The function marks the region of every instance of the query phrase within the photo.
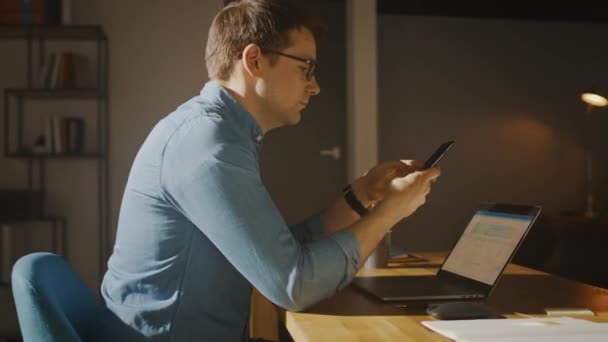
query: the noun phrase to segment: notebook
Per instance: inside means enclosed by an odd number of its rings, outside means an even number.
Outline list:
[[[354,285],[369,294],[383,301],[447,300],[480,299],[488,297],[495,287],[502,274],[541,212],[541,206],[498,203],[481,204],[470,219],[463,232],[452,248],[435,276],[414,276],[358,277],[353,280]]]

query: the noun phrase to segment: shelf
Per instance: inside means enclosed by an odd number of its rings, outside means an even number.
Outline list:
[[[94,88],[66,89],[28,88],[9,88],[5,89],[5,95],[12,95],[20,97],[35,98],[48,98],[71,99],[94,99],[101,98],[102,96],[98,89]]]
[[[103,155],[98,153],[93,153],[63,154],[36,154],[29,152],[13,152],[5,155],[9,158],[24,159],[103,159]]]
[[[61,216],[42,216],[40,217],[35,217],[13,218],[1,218],[0,216],[0,224],[13,224],[21,222],[55,222],[60,221],[65,222],[65,217]]]
[[[93,41],[98,40],[106,40],[106,36],[99,26],[89,25],[60,25],[56,26],[34,25],[0,25],[0,40],[40,39],[47,40],[89,40]]]
[[[98,227],[97,244],[99,280],[101,280],[107,266],[111,236],[109,227],[110,217],[109,205],[108,158],[107,138],[109,129],[108,76],[109,52],[108,39],[101,25],[0,25],[0,41],[7,41],[26,51],[21,61],[26,67],[24,71],[27,84],[15,85],[20,88],[0,89],[0,97],[4,96],[4,125],[5,147],[0,156],[15,159],[26,166],[29,185],[38,184],[42,190],[48,176],[45,165],[59,163],[86,163],[87,174],[97,179],[97,207],[98,215],[89,219],[91,225],[97,217]],[[49,113],[37,114],[24,103],[32,99],[41,101],[50,101],[55,105],[65,105],[72,100],[83,101],[96,107],[96,118],[88,118],[97,120],[92,137],[96,138],[98,144],[91,152],[58,154],[24,143],[24,135],[36,133],[47,121]],[[54,43],[64,43],[73,46],[84,44],[83,48],[95,50],[96,57],[91,56],[91,83],[68,83],[73,88],[43,88],[42,82],[36,82],[40,68],[38,63],[52,50]],[[68,237],[64,233],[67,229],[67,221],[56,221],[48,223],[56,218],[43,217],[26,219],[29,220],[44,220],[46,225],[58,227],[52,232],[62,232],[61,240],[55,237],[53,250],[60,246],[67,252]],[[71,113],[78,116],[90,115],[86,113]],[[31,212],[41,216],[45,211]],[[89,170],[89,166],[95,166],[96,172]],[[69,151],[74,151],[79,149],[62,149]],[[22,222],[27,221],[23,219],[14,222]],[[22,216],[26,217],[28,213],[24,212]],[[49,128],[47,123],[45,134]],[[16,214],[4,216],[19,216]]]

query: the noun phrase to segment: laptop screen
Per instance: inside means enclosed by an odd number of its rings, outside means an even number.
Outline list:
[[[494,284],[506,265],[510,260],[513,253],[525,235],[530,225],[535,219],[534,215],[506,213],[483,210],[479,210],[473,217],[440,269],[490,285]]]

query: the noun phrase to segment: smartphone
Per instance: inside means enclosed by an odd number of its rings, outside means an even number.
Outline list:
[[[449,141],[440,145],[438,149],[428,158],[424,164],[423,169],[424,170],[434,167],[443,157],[451,148],[454,145],[455,141]]]

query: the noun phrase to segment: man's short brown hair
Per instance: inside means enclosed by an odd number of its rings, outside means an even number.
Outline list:
[[[249,44],[257,44],[261,49],[282,50],[290,46],[288,36],[289,32],[294,29],[308,28],[318,43],[321,34],[325,29],[318,18],[307,15],[288,0],[238,0],[236,1],[225,1],[226,5],[214,18],[209,31],[205,57],[208,74],[210,79],[226,80],[230,77],[235,61],[239,59],[244,48]]]

